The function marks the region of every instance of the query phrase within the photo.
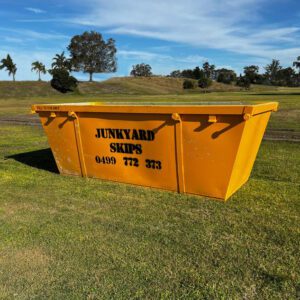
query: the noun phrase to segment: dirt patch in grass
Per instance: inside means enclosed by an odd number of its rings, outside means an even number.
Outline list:
[[[19,115],[9,116],[11,115],[5,116],[0,116],[0,125],[2,122],[2,124],[21,125],[26,125],[37,126],[41,126],[40,120],[38,116],[39,115],[34,114],[32,115]]]
[[[283,129],[281,130],[267,130],[264,136],[264,139],[267,140],[279,141],[283,141],[300,142],[300,132],[297,132],[293,130]]]
[[[26,295],[32,295],[37,294],[40,289],[44,288],[41,282],[46,284],[51,282],[49,275],[50,258],[41,248],[20,249],[22,250],[14,249],[7,249],[4,251],[0,251],[1,255],[0,256],[0,295],[1,299],[5,298],[10,299],[14,298],[21,299]]]

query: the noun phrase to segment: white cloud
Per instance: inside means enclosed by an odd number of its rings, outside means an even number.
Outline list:
[[[46,12],[47,11],[38,8],[28,7],[24,8],[28,11],[32,12],[36,14],[41,14]]]
[[[259,57],[271,58],[275,56],[284,61],[291,61],[291,57],[300,52],[300,47],[295,47],[300,33],[300,27],[280,27],[270,24],[267,29],[261,25],[262,19],[259,9],[266,0],[188,0],[184,1],[180,0],[154,0],[150,1],[146,0],[133,1],[129,0],[87,0],[85,4],[90,12],[73,18],[67,21],[77,24],[102,27],[108,32],[116,34],[123,34],[141,36],[186,44],[202,48],[209,48],[222,50]]]
[[[181,56],[177,56],[167,55],[155,52],[146,51],[128,50],[124,50],[122,49],[117,52],[119,57],[121,56],[124,59],[131,62],[133,64],[145,62],[143,63],[150,63],[152,67],[154,74],[169,74],[172,70],[179,69],[193,68],[198,65],[199,67],[208,59],[204,57],[197,55]],[[128,66],[128,74],[130,73],[132,66]]]
[[[186,63],[201,64],[208,59],[204,57],[198,55],[180,56],[182,57],[178,56],[167,55],[155,52],[142,51],[128,50],[120,50],[116,53],[124,58],[145,61],[169,61]]]
[[[64,21],[63,19],[57,18],[50,18],[36,19],[38,18],[31,19],[27,18],[25,19],[16,19],[15,21],[19,23],[52,23],[50,22],[55,23],[63,23]]]
[[[8,36],[5,36],[3,39],[7,42],[17,43],[19,44],[23,42],[23,41],[22,39]]]
[[[117,53],[118,55],[124,57],[122,58],[127,58],[131,59],[140,60],[150,61],[156,59],[171,59],[171,56],[157,53],[144,51],[126,50],[119,50]]]
[[[15,36],[10,38],[19,39],[23,41],[27,39],[30,40],[50,40],[65,39],[69,39],[70,37],[66,35],[64,35],[57,33],[51,32],[53,33],[45,32],[40,32],[32,30],[22,29],[16,29],[12,28],[0,27],[0,35],[3,31],[6,35],[7,33],[14,34]]]
[[[300,28],[298,27],[286,27],[282,28],[279,28],[264,30],[258,32],[251,35],[251,38],[255,40],[257,44],[258,43],[265,43],[280,42],[297,43],[298,41],[297,36],[299,32],[300,34]]]

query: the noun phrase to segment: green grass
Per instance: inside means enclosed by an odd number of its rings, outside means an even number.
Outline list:
[[[146,95],[178,94],[197,93],[201,92],[200,87],[193,90],[185,91],[182,89],[184,79],[180,78],[158,77],[118,77],[99,82],[80,82],[78,86],[78,93],[84,95],[90,94],[97,95],[109,94]],[[20,81],[16,82],[8,81],[0,81],[0,98],[13,98],[39,96],[56,96],[59,94],[56,90],[52,89],[49,82],[27,81]],[[234,85],[227,85],[220,83],[214,82],[206,91],[238,91],[241,89]],[[196,84],[196,80],[193,80]]]
[[[0,298],[30,299],[34,298],[71,299],[116,299],[143,298],[184,299],[188,298],[225,299],[232,298],[259,299],[296,299],[300,286],[299,259],[299,224],[300,220],[299,183],[300,152],[298,143],[264,142],[259,153],[250,181],[237,192],[226,204],[201,197],[182,195],[158,190],[96,180],[61,176],[43,169],[54,168],[52,158],[42,152],[32,152],[49,147],[41,129],[35,127],[2,125],[0,129],[0,238]]]
[[[299,251],[300,247],[300,186],[299,182],[300,156],[299,143],[263,141],[250,180],[225,203],[202,197],[186,195],[93,179],[61,176],[55,172],[56,168],[43,130],[36,126],[17,126],[12,124],[0,125],[0,299],[210,299],[300,299]],[[30,104],[89,101],[101,100],[106,101],[225,101],[229,100],[238,101],[280,101],[281,110],[273,114],[270,128],[299,130],[299,89],[276,89],[267,91],[261,88],[248,92],[169,95],[143,95],[109,94],[98,96],[94,94],[38,97],[0,98],[0,115],[24,115],[29,109]]]
[[[8,95],[2,90],[8,89],[12,83],[4,82],[0,82],[0,116],[29,114],[31,104],[44,103],[79,102],[94,101],[125,101],[134,101],[141,102],[145,101],[158,102],[164,101],[175,102],[223,102],[229,101],[257,103],[255,102],[279,101],[279,111],[272,115],[268,129],[287,130],[300,132],[300,88],[283,88],[260,86],[253,86],[250,91],[222,92],[198,93],[200,92],[183,92],[180,87],[180,94],[178,91],[178,82],[173,80],[167,81],[171,78],[163,78],[141,79],[143,85],[136,91],[134,87],[140,79],[132,78],[116,78],[100,83],[81,83],[81,94],[69,94],[65,95],[59,94],[49,87],[45,87],[44,92],[40,94],[41,89],[40,84],[43,86],[47,83],[31,82],[17,82],[13,93]],[[147,81],[153,81],[150,85],[150,89],[154,94],[144,94],[144,89],[147,89]],[[26,91],[30,91],[30,83],[32,86],[32,92],[24,92],[23,85],[27,86]],[[176,89],[170,88],[174,85]],[[164,94],[155,94],[160,92]],[[128,86],[124,89],[124,85]]]

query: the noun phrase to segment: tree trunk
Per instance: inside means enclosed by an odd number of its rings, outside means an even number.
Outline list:
[[[42,81],[41,80],[40,72],[38,72],[39,79],[38,80],[38,81]]]
[[[89,82],[92,82],[93,80],[93,73],[91,71],[89,74]]]
[[[15,81],[15,74],[13,74],[13,81]]]

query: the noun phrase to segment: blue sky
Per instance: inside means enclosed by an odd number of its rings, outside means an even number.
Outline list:
[[[151,64],[154,74],[167,74],[176,69],[193,68],[207,60],[219,67],[231,68],[240,73],[245,65],[256,64],[262,68],[274,58],[279,59],[283,66],[290,66],[300,53],[300,0],[139,0],[50,0],[46,1],[36,0],[0,0],[0,36],[1,40],[0,59],[10,53],[18,68],[16,80],[31,80],[37,77],[31,70],[31,61],[40,60],[50,68],[52,56],[65,50],[73,35],[92,30],[102,33],[105,39],[112,37],[116,40],[118,52],[118,72],[113,74],[99,74],[94,77],[98,80],[113,76],[123,76],[128,75],[133,64],[144,62]],[[88,74],[74,73],[76,77],[82,80],[88,80]],[[9,80],[8,74],[2,70],[0,74],[0,80]],[[49,75],[43,78],[49,79]]]

